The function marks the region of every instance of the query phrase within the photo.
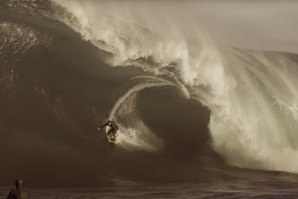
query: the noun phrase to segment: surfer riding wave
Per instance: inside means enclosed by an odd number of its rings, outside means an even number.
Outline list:
[[[114,121],[110,120],[107,121],[107,122],[98,128],[98,130],[99,130],[105,127],[110,127],[110,128],[106,134],[109,136],[112,135],[113,137],[113,141],[116,141],[116,134],[119,129],[119,127]]]

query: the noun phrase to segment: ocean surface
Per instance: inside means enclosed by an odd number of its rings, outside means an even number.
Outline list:
[[[30,188],[26,189],[30,192],[32,199],[38,198],[47,199],[86,199],[115,198],[203,198],[233,199],[240,198],[257,198],[261,199],[264,198],[268,199],[291,198],[298,198],[297,182],[273,182],[269,179],[263,179],[263,181],[245,181],[237,182],[233,184],[228,182],[220,184],[207,183],[195,184],[181,184],[159,185],[148,185],[144,186],[138,185],[115,186],[98,188],[91,188],[49,189],[44,189]],[[5,198],[9,190],[8,186],[0,189],[0,198]]]

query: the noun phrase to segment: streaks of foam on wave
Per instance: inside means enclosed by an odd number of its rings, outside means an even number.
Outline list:
[[[186,86],[180,81],[176,78],[173,78],[174,82],[175,83],[169,82],[171,81],[163,80],[163,79],[151,76],[138,76],[133,78],[130,80],[141,79],[143,83],[144,81],[149,80],[150,81],[154,80],[158,81],[162,81],[166,83],[167,82],[168,82],[170,86],[171,85],[176,87],[182,91],[184,96],[188,99],[190,99],[190,94]],[[171,75],[170,77],[172,77]]]
[[[162,80],[159,80],[159,82],[147,82],[139,84],[128,90],[123,96],[118,99],[111,111],[109,115],[109,119],[113,119],[117,110],[121,105],[128,97],[134,93],[135,93],[144,89],[149,88],[165,86],[171,86],[175,85],[170,82]]]

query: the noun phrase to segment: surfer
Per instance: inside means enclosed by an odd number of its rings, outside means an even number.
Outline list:
[[[7,199],[29,199],[30,197],[29,193],[28,193],[24,190],[23,189],[23,181],[21,179],[17,179],[15,182],[15,189],[13,189],[10,191],[8,196]]]
[[[99,131],[102,127],[103,128],[109,126],[110,128],[108,132],[107,131],[107,135],[113,134],[112,135],[114,140],[116,140],[116,136],[115,136],[117,131],[119,130],[119,126],[114,122],[110,120],[107,121],[107,122],[98,128]]]

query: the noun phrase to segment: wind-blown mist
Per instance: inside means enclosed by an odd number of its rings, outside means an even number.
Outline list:
[[[199,23],[193,13],[185,13],[178,9],[175,5],[167,7],[158,7],[158,3],[148,4],[135,3],[116,4],[104,2],[54,0],[70,13],[59,18],[81,34],[83,38],[90,41],[97,47],[114,55],[105,61],[114,66],[136,66],[157,76],[168,77],[181,89],[188,89],[190,97],[198,100],[211,110],[211,120],[209,126],[211,132],[213,148],[226,159],[228,163],[241,167],[294,172],[298,172],[298,133],[298,93],[297,84],[298,66],[291,58],[286,55],[275,53],[267,53],[239,50],[226,47],[218,46],[212,42],[207,33]],[[114,109],[109,117],[117,116]],[[121,98],[120,105],[126,100]]]

